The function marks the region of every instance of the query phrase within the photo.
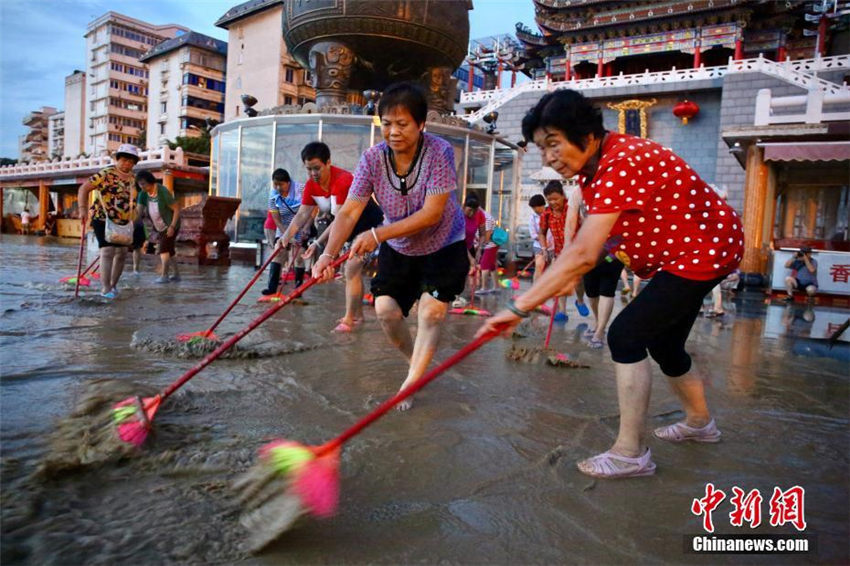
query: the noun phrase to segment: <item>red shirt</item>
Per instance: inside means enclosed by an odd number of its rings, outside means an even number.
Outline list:
[[[311,178],[305,183],[302,199],[302,204],[310,206],[318,206],[321,212],[329,212],[335,215],[346,199],[353,180],[353,175],[349,172],[343,169],[331,165],[329,185],[330,192],[324,191],[319,184]]]
[[[540,218],[540,232],[545,238],[547,231],[551,230],[553,236],[554,246],[554,251],[556,256],[560,254],[565,244],[565,224],[568,208],[566,202],[561,213],[557,213],[550,207],[546,207]]]
[[[743,228],[737,213],[682,160],[670,150],[653,141],[622,134],[609,133],[604,142],[598,168],[593,178],[579,177],[588,215],[621,211],[605,246],[609,253],[621,260],[642,278],[650,277],[660,269],[690,280],[709,280],[726,275],[736,269],[743,255]]]

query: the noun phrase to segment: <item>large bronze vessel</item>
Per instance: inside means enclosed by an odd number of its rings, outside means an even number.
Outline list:
[[[299,62],[313,73],[319,107],[345,103],[348,92],[382,88],[397,80],[420,80],[430,92],[429,106],[438,111],[450,110],[452,103],[445,98],[453,97],[451,72],[461,64],[467,52],[469,33],[468,11],[472,8],[471,0],[292,0],[286,2],[283,23],[283,35],[289,50]]]

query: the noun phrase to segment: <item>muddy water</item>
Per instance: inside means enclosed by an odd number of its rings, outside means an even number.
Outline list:
[[[389,415],[349,443],[342,455],[341,509],[333,520],[303,522],[258,556],[247,555],[230,482],[252,464],[257,447],[280,436],[316,445],[336,435],[395,391],[404,376],[404,363],[386,343],[369,307],[365,324],[351,337],[329,334],[342,304],[341,282],[309,290],[306,305],[290,305],[246,339],[245,347],[257,356],[216,361],[164,404],[155,418],[155,433],[140,453],[42,479],[31,475],[50,454],[47,440],[59,419],[70,414],[92,379],[110,379],[160,390],[197,362],[160,350],[129,345],[165,343],[178,333],[202,330],[211,323],[254,273],[249,267],[184,268],[181,284],[154,285],[151,262],[139,279],[125,273],[119,298],[106,305],[90,290],[77,302],[57,281],[75,270],[75,245],[3,235],[0,241],[0,431],[3,564],[225,563],[276,564],[329,563],[763,563],[794,562],[847,563],[850,498],[847,343],[828,351],[813,328],[826,318],[847,314],[815,307],[814,316],[744,298],[728,304],[726,321],[698,320],[689,346],[710,380],[708,397],[724,436],[721,445],[676,446],[650,440],[658,471],[654,477],[618,482],[595,481],[576,472],[574,461],[609,447],[618,422],[612,367],[605,351],[593,351],[581,344],[582,319],[571,307],[569,323],[556,328],[552,344],[591,368],[572,369],[507,362],[505,342],[491,343],[418,394],[413,411]],[[768,501],[774,487],[804,486],[807,532],[817,536],[817,551],[803,557],[696,555],[683,552],[683,535],[701,533],[701,519],[690,512],[691,500],[704,496],[707,481],[731,495],[732,486],[762,490],[763,523],[754,533],[794,533],[793,526],[770,527]],[[650,427],[681,419],[677,404],[656,370]],[[479,320],[457,316],[447,322],[439,358],[445,358],[470,338]],[[262,311],[251,292],[220,327],[221,335],[234,333]],[[730,525],[728,497],[713,514],[718,533],[750,532]],[[497,298],[486,298],[484,307],[496,309]],[[521,343],[535,344],[535,328]]]

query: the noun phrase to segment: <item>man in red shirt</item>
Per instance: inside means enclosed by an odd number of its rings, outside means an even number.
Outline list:
[[[350,172],[332,165],[330,149],[324,142],[309,142],[301,151],[301,158],[308,173],[309,178],[304,187],[301,206],[286,232],[279,240],[277,245],[283,247],[288,246],[295,234],[299,233],[303,226],[315,216],[317,209],[319,213],[335,216],[347,198],[349,189],[354,178]],[[338,332],[350,332],[356,324],[362,322],[362,284],[361,275],[364,262],[363,258],[351,258],[346,263],[345,269],[346,287],[346,314],[340,319],[334,330]],[[296,284],[304,278],[304,268],[296,268]]]

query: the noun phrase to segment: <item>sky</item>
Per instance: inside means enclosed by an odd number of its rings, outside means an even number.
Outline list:
[[[227,31],[213,25],[215,21],[241,0],[78,0],[74,1],[52,0],[0,0],[0,157],[18,158],[18,137],[27,131],[20,121],[29,112],[44,106],[51,106],[61,110],[64,104],[64,78],[76,69],[85,70],[85,41],[83,36],[88,23],[110,10],[154,24],[178,24],[219,39],[227,41]],[[532,27],[534,15],[533,0],[473,0],[474,9],[470,13],[471,39],[506,33],[512,34],[515,30],[515,23],[520,21]]]

